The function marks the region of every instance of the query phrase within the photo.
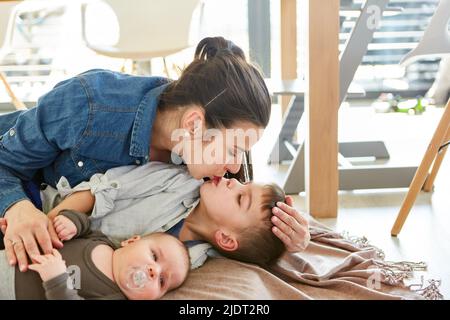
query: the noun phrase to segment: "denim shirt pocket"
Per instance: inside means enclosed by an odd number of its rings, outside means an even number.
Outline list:
[[[90,179],[92,175],[96,174],[97,173],[104,173],[104,170],[102,168],[98,167],[95,160],[84,156],[79,153],[79,149],[73,149],[71,153],[71,158],[75,169],[83,176],[82,180],[86,181]]]
[[[61,153],[55,161],[50,167],[44,169],[45,180],[56,185],[62,176],[66,177],[70,184],[74,186],[82,181],[88,180],[94,174],[100,172],[100,171],[95,165],[94,161],[86,157],[81,156],[76,150],[72,149],[73,150],[66,150]]]

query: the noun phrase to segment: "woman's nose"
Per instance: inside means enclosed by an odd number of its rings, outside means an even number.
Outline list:
[[[238,173],[240,169],[241,165],[240,163],[235,163],[237,164],[228,164],[225,169],[227,169],[225,170],[234,174]]]

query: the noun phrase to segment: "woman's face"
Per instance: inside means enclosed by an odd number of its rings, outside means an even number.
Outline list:
[[[240,170],[244,152],[250,150],[253,146],[262,136],[264,129],[247,122],[240,122],[230,128],[214,129],[207,129],[190,139],[184,144],[183,159],[190,173],[195,179],[221,177],[227,172],[236,173]]]

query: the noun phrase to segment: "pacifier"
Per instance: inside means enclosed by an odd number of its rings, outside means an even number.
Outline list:
[[[127,279],[126,286],[130,289],[136,290],[143,289],[147,283],[151,281],[149,273],[148,274],[149,266],[147,265],[139,267],[131,267],[128,272],[127,275]]]

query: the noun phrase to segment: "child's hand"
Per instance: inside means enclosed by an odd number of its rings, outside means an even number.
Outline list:
[[[27,267],[31,270],[38,272],[41,278],[44,282],[52,279],[68,271],[65,262],[59,252],[55,249],[53,249],[52,254],[42,255],[36,255],[30,258],[37,262]]]
[[[61,241],[67,241],[71,239],[76,235],[77,231],[77,229],[75,225],[71,220],[66,217],[62,215],[57,215],[53,220],[53,222],[54,228],[58,236]]]

